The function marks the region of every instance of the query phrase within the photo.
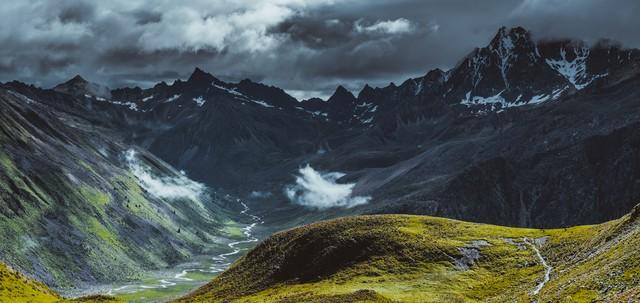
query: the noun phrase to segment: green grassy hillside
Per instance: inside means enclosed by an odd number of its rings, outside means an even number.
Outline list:
[[[41,302],[45,303],[50,302],[59,302],[62,298],[54,292],[45,285],[41,283],[30,280],[18,272],[11,269],[0,263],[0,302]]]
[[[26,277],[20,273],[0,263],[0,303],[78,303],[82,302],[89,303],[119,303],[122,302],[111,297],[101,296],[92,296],[75,299],[64,299],[45,285],[39,282],[34,281]]]
[[[420,216],[385,215],[352,217],[317,223],[276,234],[262,243],[217,278],[178,302],[598,302],[634,301],[638,299],[640,272],[640,245],[638,215],[637,210],[618,220],[599,225],[549,230],[512,228]],[[549,281],[544,280],[548,271]]]

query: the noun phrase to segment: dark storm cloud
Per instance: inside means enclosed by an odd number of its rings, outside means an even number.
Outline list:
[[[139,11],[134,11],[132,14],[136,20],[136,24],[139,25],[143,25],[151,23],[157,23],[161,22],[162,18],[162,14],[159,12],[150,11],[142,10],[137,10]]]
[[[509,22],[523,25],[542,38],[547,37],[556,38],[577,37],[592,43],[600,39],[605,38],[617,41],[628,47],[640,48],[640,35],[637,34],[640,27],[640,19],[636,17],[640,12],[640,1],[631,0],[627,1],[571,1],[549,0],[547,1],[526,1],[515,10],[509,17]]]
[[[270,31],[272,33],[288,35],[292,42],[303,42],[307,47],[314,48],[325,48],[334,47],[339,45],[348,43],[352,39],[353,23],[343,21],[336,19],[312,18],[305,16],[294,16],[294,17],[279,24]]]
[[[190,52],[183,52],[176,49],[172,49],[149,51],[145,51],[135,47],[115,47],[106,50],[99,55],[98,61],[109,66],[136,67],[143,67],[156,64],[162,61],[166,61],[163,63],[172,63],[178,65],[188,65],[193,66],[212,59],[221,52],[209,49],[203,49]]]
[[[66,23],[72,22],[73,23],[80,23],[90,21],[93,17],[94,11],[94,7],[87,3],[83,2],[79,2],[75,3],[72,3],[66,6],[63,6],[58,16],[61,22]]]
[[[481,1],[387,0],[230,0],[226,1],[194,0],[186,2],[151,0],[80,1],[75,0],[37,0],[33,1],[4,1],[0,12],[0,81],[17,79],[43,86],[51,86],[76,74],[115,87],[125,85],[152,86],[155,82],[187,77],[196,65],[221,78],[234,81],[247,78],[279,86],[299,96],[327,95],[340,83],[356,91],[366,83],[380,86],[422,75],[432,68],[450,68],[475,47],[486,45],[500,26],[525,26],[537,39],[560,38],[575,38],[593,42],[604,37],[619,41],[626,47],[640,47],[640,37],[635,29],[640,28],[640,1],[558,0],[487,0]]]

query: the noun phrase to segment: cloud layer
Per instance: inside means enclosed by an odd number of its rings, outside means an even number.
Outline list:
[[[130,149],[125,152],[125,159],[128,165],[129,169],[137,179],[140,186],[151,194],[159,198],[174,199],[188,199],[194,201],[199,201],[199,199],[205,192],[206,188],[203,184],[193,181],[184,175],[175,177],[164,176],[157,176],[137,158],[135,150]]]
[[[381,85],[424,74],[432,68],[449,68],[475,47],[486,44],[500,26],[522,25],[530,29],[536,38],[561,37],[574,37],[592,42],[603,37],[617,40],[630,47],[640,47],[640,38],[635,29],[640,28],[640,2],[633,0],[497,0],[475,1],[453,0],[447,1],[425,0],[193,0],[189,1],[137,0],[90,1],[86,0],[4,1],[0,7],[0,82],[16,79],[49,87],[76,74],[115,87],[127,85],[151,86],[158,81],[187,77],[194,66],[199,66],[227,80],[249,78],[280,86],[301,96],[313,94],[328,95],[339,83],[358,90],[366,83]]]
[[[336,207],[349,208],[368,203],[371,197],[352,196],[352,190],[355,184],[341,184],[337,183],[338,179],[345,175],[337,172],[326,173],[322,174],[308,165],[298,170],[299,174],[296,178],[296,184],[285,187],[285,193],[291,202],[313,209],[324,210]]]

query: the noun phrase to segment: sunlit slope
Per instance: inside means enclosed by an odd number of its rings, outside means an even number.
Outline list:
[[[624,218],[600,225],[551,230],[512,228],[470,223],[433,217],[388,215],[352,217],[309,225],[277,234],[262,243],[223,274],[178,302],[532,302],[588,302],[603,300],[612,302],[637,295],[639,260],[636,211]],[[544,279],[546,271],[550,273],[548,282]]]
[[[633,211],[620,219],[596,227],[601,231],[573,245],[559,241],[552,241],[551,245],[545,246],[543,252],[550,255],[555,267],[554,272],[549,283],[542,289],[540,294],[543,301],[556,302],[640,302],[640,206],[636,206]],[[576,228],[566,231],[575,234]]]
[[[58,111],[11,91],[0,89],[0,260],[42,281],[58,290],[86,284],[120,281],[138,278],[144,270],[160,268],[188,259],[192,254],[203,253],[218,242],[228,218],[214,198],[207,195],[197,196],[182,192],[175,193],[166,191],[174,187],[184,188],[185,177],[162,161],[141,150],[131,160],[126,151],[132,148],[115,134],[78,117]],[[160,195],[148,189],[159,186],[164,192]]]
[[[0,302],[57,302],[62,298],[46,286],[47,285],[30,280],[21,274],[5,266],[4,264],[0,263]]]
[[[20,273],[0,263],[0,303],[25,303],[29,302],[38,303],[62,303],[83,302],[90,303],[94,302],[109,303],[113,303],[122,302],[113,298],[102,296],[93,296],[76,299],[72,299],[68,300],[64,299],[45,285],[34,281],[26,277]]]

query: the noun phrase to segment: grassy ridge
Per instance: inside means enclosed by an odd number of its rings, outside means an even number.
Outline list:
[[[27,278],[18,272],[0,263],[0,302],[40,302],[44,303],[60,301],[62,298],[42,283],[36,282]]]
[[[561,302],[640,302],[640,205],[636,207],[631,213],[618,220],[613,221],[598,226],[598,232],[592,236],[570,244],[574,249],[563,249],[563,246],[569,244],[558,241],[554,241],[551,245],[544,248],[544,252],[552,256],[558,274],[554,275],[549,283],[541,292],[541,297],[548,301]],[[576,229],[568,229],[569,234]]]
[[[317,223],[276,234],[262,243],[213,281],[176,302],[532,302],[593,302],[601,300],[615,302],[624,298],[637,298],[640,261],[637,210],[623,218],[599,225],[547,230],[511,228],[421,216],[386,215],[352,217]],[[553,267],[550,280],[537,295],[532,291],[543,281],[545,270],[533,247],[539,249],[544,259]]]

